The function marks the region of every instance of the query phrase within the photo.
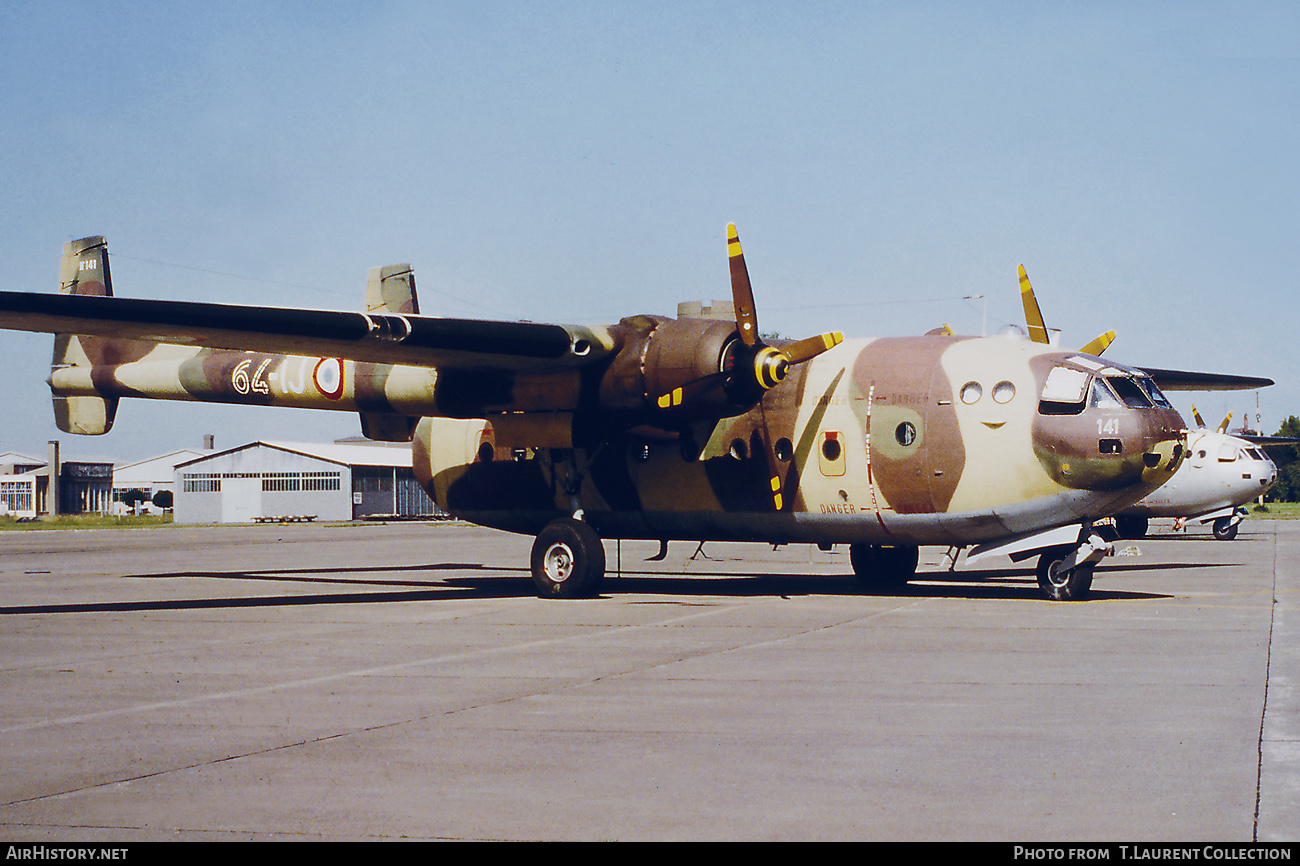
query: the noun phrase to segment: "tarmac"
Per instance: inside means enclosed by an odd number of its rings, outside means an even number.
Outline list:
[[[939,565],[943,548],[922,548],[921,573],[907,588],[873,595],[852,578],[846,548],[674,542],[664,562],[647,562],[657,544],[607,541],[609,576],[599,599],[538,600],[527,574],[530,539],[456,523],[194,527],[0,533],[0,836],[14,842],[485,840],[627,841],[844,840],[1202,843],[1296,842],[1300,831],[1300,522],[1250,518],[1234,542],[1216,541],[1204,526],[1173,535],[1166,521],[1101,564],[1089,601],[1053,603],[1038,592],[1031,566],[999,557],[948,573]]]

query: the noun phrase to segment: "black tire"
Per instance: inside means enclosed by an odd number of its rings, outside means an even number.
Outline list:
[[[915,574],[919,559],[919,548],[915,546],[884,547],[870,544],[851,544],[850,549],[850,560],[856,577],[864,584],[874,587],[904,586]]]
[[[1138,539],[1146,536],[1149,526],[1148,518],[1140,516],[1121,516],[1115,518],[1116,528],[1120,537],[1126,539]]]
[[[1233,540],[1238,535],[1239,523],[1232,523],[1230,518],[1219,518],[1214,521],[1212,528],[1213,534],[1216,539],[1223,540]]]
[[[1070,554],[1070,548],[1045,551],[1039,558],[1036,571],[1038,584],[1049,599],[1063,601],[1081,600],[1087,596],[1091,588],[1096,563],[1085,563],[1063,572],[1058,568]]]
[[[532,549],[531,570],[539,598],[575,598],[590,597],[598,594],[604,575],[606,563],[604,547],[598,535],[587,523],[571,518],[561,518],[547,525],[538,535]]]

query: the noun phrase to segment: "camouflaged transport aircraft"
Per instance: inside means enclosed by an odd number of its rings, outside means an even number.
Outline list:
[[[1284,437],[1234,436],[1227,433],[1230,411],[1216,430],[1210,430],[1193,405],[1192,411],[1196,427],[1186,432],[1186,459],[1164,484],[1137,502],[1114,515],[1116,532],[1121,538],[1140,538],[1146,534],[1150,517],[1171,517],[1211,524],[1214,536],[1222,541],[1236,538],[1239,524],[1246,515],[1244,504],[1265,494],[1277,480],[1276,466],[1258,445],[1295,445],[1300,440]],[[1019,270],[1022,301],[1031,340],[1042,343],[1051,343],[1050,334],[1025,271],[1022,265]],[[1090,403],[1096,408],[1116,408],[1130,397],[1121,389],[1099,388],[1094,382],[1094,393],[1090,395]],[[1110,331],[1085,345],[1081,351],[1100,356],[1115,338],[1115,331]]]
[[[56,334],[50,386],[59,429],[88,435],[108,432],[122,396],[272,405],[357,412],[368,438],[413,442],[414,472],[440,507],[476,524],[536,535],[531,560],[533,578],[542,597],[582,597],[598,593],[605,570],[603,539],[731,540],[849,546],[854,574],[871,585],[899,585],[915,574],[919,545],[936,544],[1038,557],[1038,582],[1054,600],[1084,597],[1107,546],[1092,524],[1150,494],[1175,472],[1185,457],[1185,424],[1157,387],[1257,387],[1269,380],[1144,371],[1015,336],[979,338],[947,334],[846,340],[837,332],[796,341],[760,339],[750,281],[734,225],[728,228],[734,319],[634,315],[612,325],[590,326],[446,319],[420,314],[411,269],[404,265],[371,270],[364,313],[113,298],[105,241],[95,236],[65,245],[59,294],[0,292],[0,327]],[[1095,402],[1099,389],[1122,396],[1121,401]]]

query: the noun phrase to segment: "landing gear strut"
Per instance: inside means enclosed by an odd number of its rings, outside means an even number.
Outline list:
[[[1063,601],[1078,600],[1086,597],[1090,590],[1096,565],[1103,557],[1114,554],[1114,546],[1099,535],[1090,524],[1085,523],[1081,528],[1078,544],[1047,548],[1039,557],[1036,573],[1039,586],[1050,599]]]
[[[1091,589],[1096,562],[1080,562],[1070,565],[1077,560],[1071,548],[1056,548],[1042,553],[1039,558],[1036,571],[1039,586],[1050,599],[1064,601],[1083,599]]]
[[[1245,516],[1245,510],[1238,508],[1231,516],[1216,518],[1212,525],[1213,536],[1219,540],[1233,540],[1237,536],[1241,519]]]

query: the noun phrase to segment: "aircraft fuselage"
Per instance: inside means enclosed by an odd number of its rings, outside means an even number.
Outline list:
[[[723,419],[690,422],[675,430],[641,424],[605,437],[597,448],[538,448],[496,433],[502,416],[475,421],[426,418],[416,430],[415,469],[440,505],[477,523],[531,533],[580,501],[585,519],[606,537],[716,539],[903,544],[967,544],[1040,528],[1097,519],[1136,501],[1168,479],[1181,460],[1183,421],[1174,408],[1148,400],[1140,407],[1088,401],[1090,381],[1106,370],[1139,388],[1132,372],[1077,353],[1052,351],[1021,338],[921,337],[850,340],[801,366],[749,411]],[[1075,372],[1081,380],[1076,402],[1041,400],[1048,375],[1057,367]]]

